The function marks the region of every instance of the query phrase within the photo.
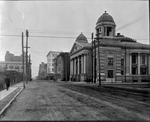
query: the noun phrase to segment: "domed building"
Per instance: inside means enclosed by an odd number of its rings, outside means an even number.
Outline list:
[[[96,23],[95,32],[95,37],[92,42],[93,43],[88,43],[88,41],[86,37],[81,33],[76,39],[74,44],[70,52],[70,79],[76,81],[88,81],[106,83],[128,82],[132,83],[135,82],[139,82],[148,83],[148,82],[150,78],[150,54],[149,45],[139,43],[134,39],[127,37],[124,36],[119,33],[116,34],[116,25],[114,20],[112,16],[110,15],[105,11],[98,19]]]

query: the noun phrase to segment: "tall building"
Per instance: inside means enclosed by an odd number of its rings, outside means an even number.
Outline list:
[[[47,64],[43,62],[41,62],[41,64],[39,66],[39,78],[42,79],[46,79],[47,77]]]
[[[57,51],[49,51],[49,53],[47,55],[47,75],[48,79],[53,79],[54,77],[54,58],[61,52]]]
[[[22,72],[23,72],[22,55],[18,56],[16,56],[8,51],[7,51],[5,55],[5,61],[1,61],[0,64],[0,68],[1,66],[0,70],[3,71],[16,71],[21,73]],[[26,72],[26,67],[25,66],[26,62],[25,62],[24,63],[24,67]],[[25,60],[25,59],[24,57],[24,62]]]
[[[0,70],[1,74],[4,74],[4,76],[3,78],[6,77],[5,75],[8,74],[10,78],[10,80],[12,84],[14,83],[21,82],[23,79],[23,73],[22,75],[23,71],[23,66],[22,59],[22,55],[18,56],[16,56],[8,51],[7,51],[5,55],[5,61],[0,61]],[[24,62],[24,70],[26,73],[26,62]],[[30,68],[30,72],[31,74],[31,70]],[[25,60],[25,55],[24,58]],[[4,82],[4,79],[3,80]]]
[[[78,36],[70,52],[70,68],[71,72],[70,78],[77,81],[85,81],[89,80],[90,81],[98,82],[100,81],[104,83],[111,82],[115,83],[116,82],[149,82],[150,76],[150,46],[145,44],[140,43],[138,42],[134,39],[127,37],[124,36],[119,33],[116,34],[116,25],[114,20],[112,16],[105,12],[98,18],[95,29],[96,31],[95,37],[92,43],[89,44],[86,37],[81,34]]]

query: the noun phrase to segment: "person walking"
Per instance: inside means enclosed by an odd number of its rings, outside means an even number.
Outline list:
[[[10,86],[10,79],[8,74],[5,79],[6,90],[7,89],[8,90]]]

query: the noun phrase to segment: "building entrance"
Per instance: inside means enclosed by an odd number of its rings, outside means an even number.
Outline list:
[[[107,70],[107,75],[106,82],[114,82],[115,81],[114,74],[113,76],[114,71],[111,69],[109,70]]]

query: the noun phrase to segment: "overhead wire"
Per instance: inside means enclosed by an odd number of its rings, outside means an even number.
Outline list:
[[[61,36],[39,36],[33,35],[29,35],[29,37],[34,37],[47,38],[59,38],[72,39],[76,39],[76,37],[67,37],[63,36],[65,37]],[[10,35],[0,34],[0,36],[9,36],[20,37],[22,35]],[[88,38],[86,39],[90,39],[92,38]]]
[[[146,14],[142,16],[124,25],[116,29],[116,31],[120,30],[132,25],[133,24],[134,24],[139,21],[145,18],[146,17],[148,16]]]
[[[139,11],[140,10],[144,8],[140,8],[139,10],[138,8],[138,11],[137,10],[133,12],[124,18],[117,22],[116,21],[117,25],[127,19],[129,19],[127,18]]]

